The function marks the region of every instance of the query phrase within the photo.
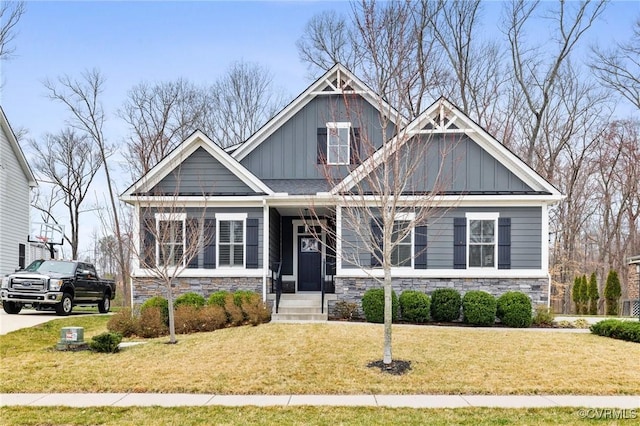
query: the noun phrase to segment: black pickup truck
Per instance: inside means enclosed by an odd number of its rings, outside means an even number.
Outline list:
[[[70,315],[74,305],[97,305],[99,312],[105,313],[110,310],[111,300],[115,297],[116,289],[114,281],[99,278],[93,265],[85,262],[72,261],[46,260],[33,262],[25,269],[3,278],[0,290],[0,295],[4,311],[9,314],[18,314],[23,307],[32,307],[38,309],[54,309],[58,315]]]

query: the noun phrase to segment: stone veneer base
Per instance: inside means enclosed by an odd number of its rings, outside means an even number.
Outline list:
[[[238,277],[234,278],[212,278],[178,278],[173,289],[173,295],[174,299],[182,294],[189,292],[194,292],[203,295],[206,299],[211,294],[217,291],[227,291],[234,292],[240,290],[247,290],[262,294],[262,278],[257,278],[253,277],[249,278]],[[166,292],[158,279],[152,278],[133,278],[132,287],[134,305],[141,304],[146,300],[154,296],[159,296],[166,297]]]

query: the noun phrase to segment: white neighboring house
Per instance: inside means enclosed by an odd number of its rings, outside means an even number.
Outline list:
[[[0,105],[0,277],[10,273],[20,266],[25,267],[30,261],[31,251],[28,235],[30,231],[30,202],[31,192],[37,185],[36,179],[29,165],[3,110]]]

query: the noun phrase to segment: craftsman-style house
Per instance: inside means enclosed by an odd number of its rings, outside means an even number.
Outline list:
[[[123,193],[121,198],[136,208],[138,255],[133,270],[132,301],[137,304],[160,291],[150,268],[164,262],[179,262],[179,256],[197,241],[197,252],[187,260],[177,280],[176,292],[196,291],[206,296],[218,290],[248,289],[261,293],[265,300],[281,299],[280,306],[287,307],[287,301],[304,298],[306,306],[314,306],[321,319],[341,300],[359,302],[364,291],[377,285],[374,278],[382,275],[376,255],[351,243],[359,238],[352,221],[344,220],[346,209],[351,208],[344,194],[351,192],[386,161],[414,152],[405,147],[428,140],[430,148],[425,150],[412,173],[425,179],[413,179],[413,187],[400,197],[400,203],[427,196],[435,215],[403,235],[393,254],[393,286],[397,293],[409,288],[429,292],[437,288],[450,287],[460,290],[481,289],[497,295],[512,289],[526,292],[535,304],[549,303],[548,247],[549,207],[563,198],[559,191],[447,100],[441,97],[412,122],[406,122],[352,73],[339,64],[329,70],[245,142],[225,150],[198,130]],[[171,241],[156,241],[153,230],[175,227]],[[357,193],[364,199],[379,201],[375,187]],[[416,214],[408,208],[396,218],[399,227]],[[167,243],[174,248],[175,257],[165,255]],[[180,209],[162,210],[168,201]],[[194,222],[202,238],[193,237]]]

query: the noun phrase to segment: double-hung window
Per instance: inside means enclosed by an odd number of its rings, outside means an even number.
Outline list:
[[[245,268],[245,233],[246,214],[216,214],[217,227],[218,263],[218,267],[224,267]]]
[[[488,213],[476,213],[474,214],[467,214],[468,232],[468,266],[471,268],[497,268],[497,232],[498,228],[497,224],[498,218],[498,214]]]
[[[327,164],[334,165],[346,165],[350,163],[350,152],[351,122],[330,122],[326,124],[327,126]]]
[[[409,220],[400,220],[396,219],[393,224],[392,241],[391,263],[393,267],[412,267],[413,249],[413,244],[412,239],[413,229],[409,230],[410,222]]]
[[[177,213],[175,214],[164,214],[158,213],[156,216],[156,245],[158,264],[168,266],[179,266],[184,264],[185,236],[185,230],[186,214]]]

